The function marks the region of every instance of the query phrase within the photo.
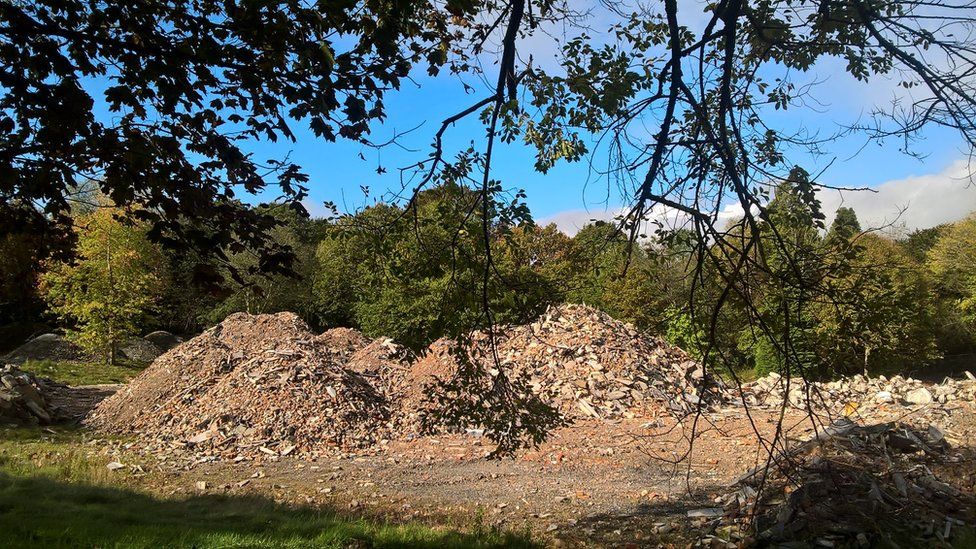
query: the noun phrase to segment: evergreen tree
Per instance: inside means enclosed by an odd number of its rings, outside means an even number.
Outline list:
[[[827,235],[827,242],[835,241],[848,242],[855,236],[861,232],[861,226],[854,210],[848,207],[842,207],[837,210],[834,220],[831,225]]]

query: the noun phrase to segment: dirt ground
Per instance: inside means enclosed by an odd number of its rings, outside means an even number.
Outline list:
[[[388,442],[375,454],[322,458],[313,461],[284,457],[228,462],[190,463],[175,454],[138,457],[156,472],[145,477],[146,487],[169,495],[205,492],[232,495],[261,494],[285,503],[331,506],[354,514],[465,525],[473,523],[530,532],[538,539],[560,546],[600,546],[613,547],[684,546],[698,535],[700,523],[686,516],[690,509],[721,507],[725,487],[767,458],[754,430],[769,438],[777,425],[778,411],[750,410],[751,420],[742,409],[729,409],[699,417],[694,447],[688,455],[691,420],[679,423],[669,416],[608,421],[588,420],[557,430],[543,446],[505,459],[486,459],[493,446],[477,434],[440,436]],[[976,414],[970,402],[954,412],[952,437],[964,447],[976,447]],[[59,404],[70,407],[79,416],[116,387],[74,388]],[[784,421],[792,440],[806,439],[813,432],[810,418],[791,412]],[[106,443],[107,453],[119,461],[136,460],[124,443]],[[972,491],[974,468],[961,466],[957,482]]]

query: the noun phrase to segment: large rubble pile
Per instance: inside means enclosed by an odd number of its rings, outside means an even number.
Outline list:
[[[48,424],[59,418],[58,408],[51,403],[49,395],[56,385],[48,380],[41,379],[19,369],[13,365],[6,365],[0,369],[0,424],[10,423],[21,424]]]
[[[371,341],[367,337],[357,330],[350,328],[341,327],[330,329],[315,337],[316,344],[324,350],[333,354],[339,360],[343,362],[347,361],[352,354],[360,350],[368,345]]]
[[[404,389],[403,384],[405,375],[410,368],[411,355],[409,350],[397,344],[390,338],[381,337],[374,340],[349,355],[348,360],[344,363],[345,367],[365,377],[375,384],[373,385],[390,399],[397,399]]]
[[[725,400],[726,391],[720,380],[708,375],[684,352],[658,338],[648,336],[596,309],[582,305],[567,304],[551,308],[535,322],[527,325],[499,329],[495,342],[499,364],[507,375],[525,380],[532,391],[568,419],[631,417],[664,409],[672,413],[683,415]],[[406,414],[423,415],[433,404],[437,385],[452,378],[458,371],[456,343],[450,340],[439,340],[430,346],[425,355],[412,366],[405,379],[402,406]],[[487,335],[475,333],[467,349],[468,359],[490,371],[496,366],[489,356]]]
[[[315,454],[340,449],[355,449],[373,445],[382,437],[389,413],[384,397],[363,377],[341,366],[334,353],[321,346],[305,324],[293,313],[268,315],[233,314],[217,326],[165,353],[126,387],[100,404],[87,419],[88,424],[114,433],[136,432],[160,448],[187,449],[204,458],[235,458],[257,455]]]
[[[371,381],[378,390],[389,398],[398,398],[404,376],[410,367],[411,354],[409,350],[386,337],[382,337],[371,340],[358,330],[343,327],[330,329],[315,338],[316,343],[320,348],[334,356],[342,366],[359,374]]]
[[[534,391],[553,404],[565,415],[579,417],[618,417],[630,415],[651,405],[663,405],[671,411],[681,414],[692,412],[702,404],[713,404],[723,401],[724,388],[720,380],[705,374],[701,366],[680,349],[658,338],[643,334],[630,325],[614,319],[602,311],[581,305],[564,305],[552,308],[535,323],[515,329],[499,350],[502,364],[510,364],[516,373],[526,375]]]
[[[811,545],[827,547],[876,546],[909,547],[949,545],[955,533],[976,524],[976,497],[954,487],[936,474],[940,470],[967,462],[950,447],[941,431],[932,425],[924,429],[893,422],[863,426],[842,418],[815,438],[796,446],[769,468],[760,467],[745,476],[727,498],[724,517],[717,522],[724,537],[742,541],[755,534],[759,545],[805,541]]]
[[[421,359],[412,362],[409,352],[386,337],[370,340],[353,329],[337,328],[315,337],[296,315],[285,313],[273,315],[231,315],[223,323],[168,351],[116,395],[101,402],[86,421],[92,426],[115,433],[138,433],[157,447],[187,449],[198,456],[224,459],[250,455],[314,454],[335,449],[364,448],[390,436],[389,427],[418,426],[420,417],[436,404],[437,385],[452,378],[458,370],[451,341],[436,341]],[[501,364],[511,376],[526,380],[530,390],[569,419],[633,417],[648,411],[684,414],[722,400],[724,388],[681,351],[587,306],[567,305],[552,308],[532,324],[504,329],[495,344]],[[483,355],[490,349],[485,334],[475,334],[467,353],[490,371],[495,365]]]
[[[815,411],[841,415],[857,414],[866,417],[891,408],[929,405],[933,407],[950,408],[962,402],[972,402],[976,396],[976,376],[968,372],[963,380],[947,379],[939,384],[929,385],[918,380],[897,375],[890,378],[885,376],[869,377],[859,375],[828,382],[807,382],[798,378],[788,379],[775,373],[743,385],[743,395],[747,404],[762,406],[781,406],[784,402],[792,407],[803,410],[811,408]]]

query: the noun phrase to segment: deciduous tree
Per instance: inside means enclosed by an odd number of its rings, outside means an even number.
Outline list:
[[[164,263],[161,250],[147,238],[145,226],[121,221],[119,209],[104,207],[78,219],[78,245],[74,261],[68,262],[52,262],[43,275],[41,289],[51,311],[59,315],[72,329],[68,335],[86,349],[103,357],[111,364],[115,363],[119,345],[128,338],[138,334],[139,328],[162,294],[166,276],[160,271]]]

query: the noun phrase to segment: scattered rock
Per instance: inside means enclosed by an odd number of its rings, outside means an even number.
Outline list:
[[[725,512],[724,508],[720,507],[715,508],[707,508],[695,509],[687,511],[687,516],[690,518],[715,518],[723,516]]]
[[[775,373],[743,385],[743,394],[748,405],[778,407],[786,400],[790,406],[804,410],[811,406],[814,412],[844,415],[856,414],[860,417],[869,417],[899,404],[945,406],[960,400],[971,401],[976,397],[976,380],[966,379],[961,380],[947,379],[942,383],[932,385],[910,378],[895,376],[889,379],[884,376],[868,377],[858,375],[827,382],[809,382],[796,378],[789,379],[790,391],[786,391],[787,379]]]
[[[905,395],[905,400],[908,404],[917,405],[929,404],[933,402],[932,394],[924,386],[909,392]]]
[[[48,380],[38,378],[14,365],[6,365],[0,369],[0,423],[31,424],[50,424],[60,417],[60,409],[50,403],[50,394],[61,385]]]
[[[727,498],[723,525],[743,536],[758,531],[759,546],[778,546],[787,541],[792,544],[848,547],[886,545],[886,541],[897,538],[900,546],[927,547],[952,546],[949,532],[931,526],[959,521],[971,525],[976,519],[976,499],[973,494],[957,490],[941,480],[933,472],[954,460],[938,428],[918,429],[909,425],[893,423],[862,425],[842,418],[820,436],[795,446],[764,476],[762,466],[745,476]]]

